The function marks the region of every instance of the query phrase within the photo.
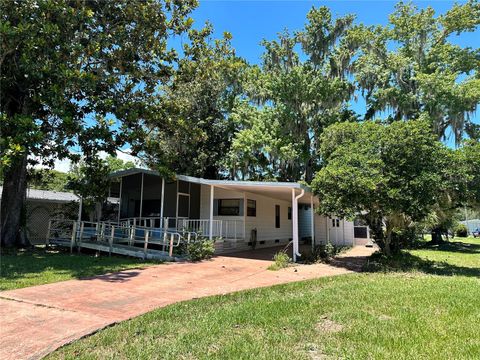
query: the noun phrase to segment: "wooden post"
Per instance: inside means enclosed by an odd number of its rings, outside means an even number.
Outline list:
[[[172,233],[170,237],[169,251],[169,255],[171,258],[173,253],[173,249],[174,235],[176,234]]]
[[[79,236],[77,240],[77,252],[80,253],[81,244],[83,237],[84,226],[84,222],[82,221],[80,224],[80,229]]]
[[[135,226],[132,226],[130,230],[129,243],[130,246],[133,246],[134,242]]]
[[[70,247],[70,251],[71,255],[73,253],[73,249],[76,237],[76,233],[77,223],[75,220],[73,223],[71,239]]]
[[[100,223],[97,222],[95,226],[95,231],[96,239],[98,242],[99,232],[99,227]]]
[[[167,236],[167,232],[165,231],[164,230],[163,237],[162,251],[165,252],[166,242]]]
[[[149,230],[145,230],[145,234],[144,247],[144,259],[148,258],[147,257],[148,244],[149,236]]]
[[[113,242],[115,233],[115,229],[114,225],[112,225],[110,237],[109,242],[109,255],[110,257],[113,249]]]

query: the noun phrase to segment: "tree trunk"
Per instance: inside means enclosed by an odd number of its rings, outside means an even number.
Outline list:
[[[443,242],[442,234],[440,229],[436,228],[433,228],[431,232],[431,243],[435,244],[439,244]]]
[[[306,164],[305,171],[305,181],[309,184],[312,182],[314,173],[313,164],[313,159],[310,157]]]
[[[96,220],[97,222],[101,222],[102,220],[102,216],[103,202],[99,201],[97,201],[95,205],[95,210]]]
[[[27,154],[25,153],[21,158],[14,160],[11,166],[5,171],[4,176],[0,215],[1,215],[1,245],[7,247],[25,247],[29,245],[29,242],[25,232],[21,229],[26,225],[22,215],[25,204],[27,181]]]
[[[392,237],[392,228],[388,222],[387,221],[386,227],[386,231],[384,243],[384,247],[383,251],[385,255],[390,256],[392,253],[391,247]]]

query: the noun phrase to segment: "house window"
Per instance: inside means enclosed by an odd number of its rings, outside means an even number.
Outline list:
[[[223,216],[239,216],[240,214],[240,207],[241,199],[219,199],[218,202],[218,215]]]
[[[275,226],[276,228],[280,228],[280,205],[275,205]]]
[[[256,217],[256,202],[255,200],[247,199],[247,216]]]
[[[340,222],[338,218],[336,219],[332,219],[332,227],[340,227]]]
[[[290,207],[288,207],[288,220],[291,220],[292,218],[292,208]]]

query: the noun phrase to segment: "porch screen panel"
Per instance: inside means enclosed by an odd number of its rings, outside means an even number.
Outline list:
[[[142,216],[145,217],[160,217],[161,201],[161,196],[162,182],[161,177],[154,175],[149,174],[145,174],[144,177],[143,205]],[[159,226],[159,222],[157,225]]]
[[[139,208],[141,189],[141,182],[142,174],[132,174],[134,175],[124,176],[122,179],[121,209],[121,218],[139,217]]]
[[[165,185],[164,206],[164,217],[176,217],[176,212],[177,192],[177,185],[176,181],[170,182],[165,181]]]
[[[201,188],[200,184],[190,183],[190,212],[189,217],[192,219],[200,219],[200,200]]]
[[[178,217],[182,217],[186,218],[189,217],[189,196],[188,196],[180,194],[178,196]]]

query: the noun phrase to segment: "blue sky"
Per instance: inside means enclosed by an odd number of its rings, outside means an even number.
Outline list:
[[[233,35],[232,43],[238,56],[245,58],[249,63],[256,64],[260,63],[263,49],[260,43],[263,39],[271,40],[275,38],[277,34],[285,29],[292,31],[301,29],[306,21],[306,14],[313,6],[317,7],[325,5],[330,8],[334,16],[341,16],[347,14],[355,14],[358,21],[368,25],[387,24],[389,14],[393,13],[396,1],[381,1],[377,0],[365,1],[263,1],[200,0],[200,5],[192,14],[196,27],[200,27],[208,20],[213,24],[215,31],[215,37],[221,37],[223,32],[228,31]],[[458,37],[453,37],[452,41],[458,45],[476,47],[480,47],[480,29],[475,32],[462,34]],[[433,7],[437,14],[442,14],[452,7],[454,1],[413,1],[420,8]],[[352,108],[360,113],[364,113],[364,103],[361,99],[356,103],[352,103]],[[478,111],[474,118],[475,123],[480,123],[480,115]],[[448,143],[452,143],[452,138]]]
[[[216,36],[220,37],[225,30],[233,35],[233,45],[237,51],[237,55],[243,57],[251,63],[259,63],[262,50],[260,43],[263,39],[271,40],[275,38],[277,34],[286,28],[290,30],[300,30],[306,22],[306,14],[313,7],[326,6],[330,8],[333,14],[340,16],[351,13],[357,15],[357,22],[362,22],[369,25],[384,24],[388,23],[388,16],[393,12],[396,1],[380,1],[376,0],[366,1],[268,1],[234,1],[200,0],[200,5],[192,14],[196,26],[200,26],[207,20],[211,22],[215,29]],[[453,1],[416,1],[413,3],[422,8],[429,6],[433,7],[438,15],[451,8]],[[458,45],[480,47],[480,30],[475,32],[464,34],[454,40]]]

